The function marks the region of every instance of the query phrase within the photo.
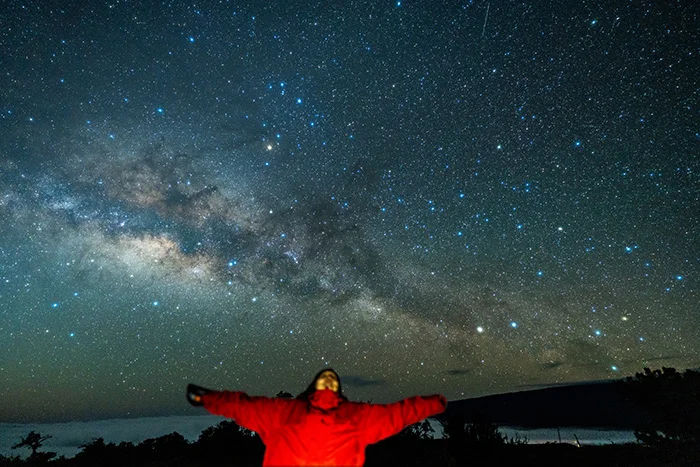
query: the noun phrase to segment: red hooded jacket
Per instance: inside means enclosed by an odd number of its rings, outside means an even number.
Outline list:
[[[365,459],[365,449],[367,445],[377,442],[399,432],[405,427],[444,410],[448,401],[441,395],[409,398],[390,405],[349,402],[335,392],[325,389],[310,394],[309,400],[260,397],[249,396],[242,392],[220,391],[210,392],[202,397],[203,406],[212,413],[234,419],[238,424],[259,434],[266,447],[263,467],[315,466],[363,466]]]

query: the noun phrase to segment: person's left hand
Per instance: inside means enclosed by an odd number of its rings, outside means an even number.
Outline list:
[[[194,406],[200,406],[204,404],[202,400],[203,396],[213,391],[193,384],[188,384],[187,389],[186,396],[189,403]]]

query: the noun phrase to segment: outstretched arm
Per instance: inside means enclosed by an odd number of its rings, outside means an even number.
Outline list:
[[[363,423],[366,443],[371,444],[379,441],[400,432],[405,427],[429,417],[443,412],[447,405],[447,399],[441,395],[433,395],[429,396],[416,396],[390,404],[366,404]]]
[[[292,401],[258,396],[250,396],[243,392],[223,391],[217,391],[190,384],[187,388],[187,399],[192,405],[202,406],[213,414],[233,419],[236,423],[260,434],[262,438],[267,431],[279,425],[285,407]]]

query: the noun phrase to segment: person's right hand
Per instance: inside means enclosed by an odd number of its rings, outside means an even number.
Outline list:
[[[188,384],[187,389],[186,396],[189,403],[194,406],[199,406],[203,405],[202,397],[206,394],[212,392],[211,390],[192,384]]]

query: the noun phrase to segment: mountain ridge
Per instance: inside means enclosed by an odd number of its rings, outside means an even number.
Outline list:
[[[633,429],[641,424],[647,417],[646,411],[633,404],[626,396],[621,381],[594,382],[542,388],[450,401],[445,412],[435,418],[442,420],[459,417],[469,423],[482,420],[501,426],[514,426],[536,428],[571,426],[616,429]]]

